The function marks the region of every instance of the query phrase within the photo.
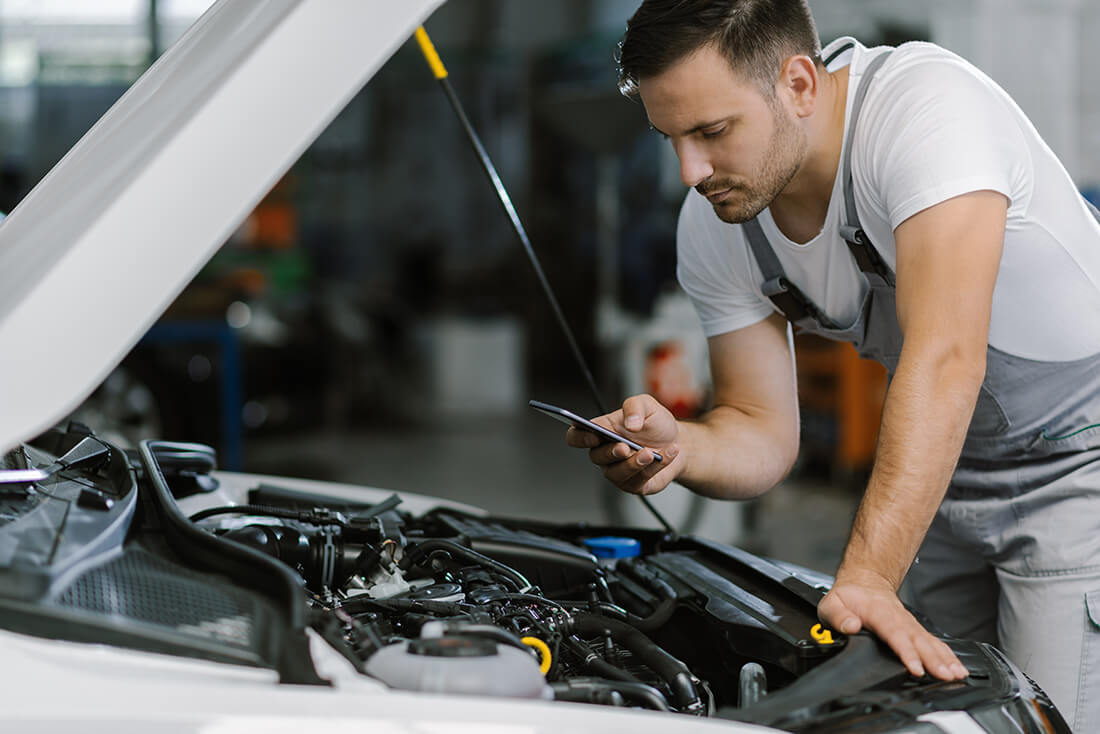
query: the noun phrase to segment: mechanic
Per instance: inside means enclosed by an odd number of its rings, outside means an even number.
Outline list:
[[[822,621],[848,635],[869,628],[890,646],[913,675],[952,680],[968,674],[957,658],[904,608],[897,593],[907,573],[915,604],[948,634],[995,643],[1042,685],[1077,731],[1100,731],[1100,690],[1100,224],[1058,160],[1008,95],[972,65],[931,43],[868,48],[849,38],[821,47],[805,0],[646,0],[629,22],[619,56],[621,91],[640,97],[653,128],[671,140],[688,191],[678,225],[678,279],[692,300],[708,337],[715,407],[698,421],[678,421],[649,395],[633,396],[598,422],[666,455],[664,461],[570,428],[566,441],[586,449],[611,481],[627,492],[652,495],[675,480],[708,497],[739,499],[757,497],[788,474],[798,451],[799,423],[789,322],[804,331],[851,342],[891,372],[875,463],[832,589],[818,606]]]

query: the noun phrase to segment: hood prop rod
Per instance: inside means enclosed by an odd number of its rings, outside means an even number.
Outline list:
[[[458,118],[513,227],[528,257],[579,368],[601,414],[608,413],[592,374],[541,265],[523,225],[490,157],[470,121],[448,78],[448,73],[423,26],[418,26],[415,36],[420,49]],[[677,532],[644,495],[637,496],[658,522],[673,538],[679,537]]]

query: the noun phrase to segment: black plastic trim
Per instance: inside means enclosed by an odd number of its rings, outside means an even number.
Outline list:
[[[307,630],[308,608],[302,581],[291,569],[259,551],[215,536],[195,526],[178,508],[155,456],[159,441],[142,441],[139,449],[146,476],[153,491],[154,503],[165,539],[173,550],[201,567],[227,575],[243,586],[260,593],[277,602],[276,613],[281,615],[283,634],[281,639],[272,640],[271,657],[283,683],[325,685],[330,683],[318,675],[310,655]]]

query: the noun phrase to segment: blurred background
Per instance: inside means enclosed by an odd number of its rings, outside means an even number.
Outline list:
[[[531,397],[589,414],[599,412],[514,233],[453,112],[413,42],[403,46],[314,143],[75,417],[122,442],[154,437],[205,442],[218,448],[222,468],[372,485],[457,499],[506,515],[653,525],[638,503],[609,487],[582,454],[564,447],[563,427],[527,409]],[[679,415],[690,418],[708,407],[706,344],[674,277],[676,214],[685,193],[670,146],[647,129],[643,109],[617,95],[613,56],[636,0],[450,0],[425,23],[464,105],[509,191],[608,405],[639,391],[652,392]],[[212,3],[205,0],[0,0],[0,211],[8,212],[126,90]],[[928,39],[974,61],[1014,96],[1092,199],[1100,182],[1100,92],[1089,82],[1086,40],[1100,35],[1098,0],[930,0],[811,0],[823,41],[852,34],[868,45]],[[803,452],[792,479],[760,500],[739,504],[705,502],[676,487],[655,498],[675,526],[826,571],[834,571],[873,453],[886,375],[845,347],[799,337],[797,345],[803,428]]]

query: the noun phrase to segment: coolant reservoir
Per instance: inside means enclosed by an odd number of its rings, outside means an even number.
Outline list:
[[[553,699],[553,692],[546,682],[534,657],[514,647],[479,638],[450,636],[397,643],[382,648],[368,659],[365,670],[368,674],[397,689],[434,693]]]

